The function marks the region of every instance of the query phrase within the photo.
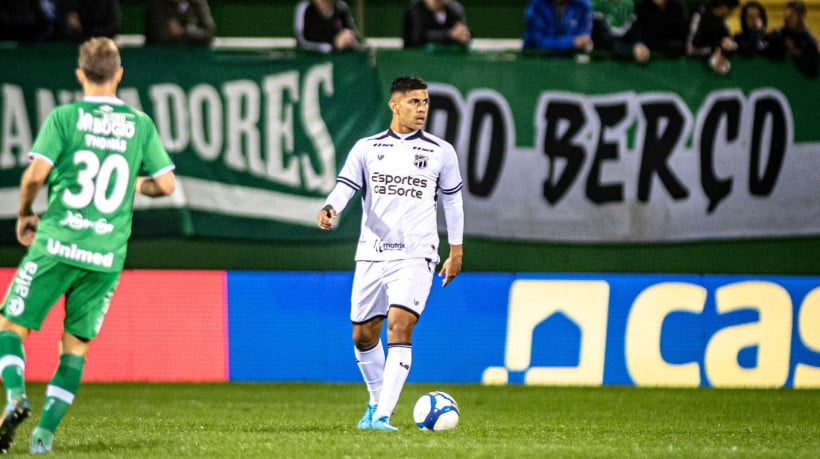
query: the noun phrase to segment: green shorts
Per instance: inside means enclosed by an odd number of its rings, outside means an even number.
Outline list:
[[[0,308],[4,317],[14,323],[35,330],[39,330],[48,313],[61,295],[65,294],[65,309],[64,330],[80,338],[91,339],[98,335],[120,276],[120,272],[99,272],[76,267],[62,262],[49,255],[33,254],[30,250],[21,262]]]

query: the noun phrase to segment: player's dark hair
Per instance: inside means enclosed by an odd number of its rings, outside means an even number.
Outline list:
[[[409,91],[423,89],[427,89],[427,84],[422,79],[412,76],[404,76],[394,79],[391,85],[390,94],[398,92],[405,93]]]
[[[83,72],[88,80],[95,83],[104,83],[114,78],[118,70],[121,66],[121,60],[118,48],[115,42],[109,38],[103,37],[89,39],[81,45],[79,51],[78,66]]]

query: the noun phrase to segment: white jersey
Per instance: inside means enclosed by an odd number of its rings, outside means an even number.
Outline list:
[[[356,261],[379,261],[412,258],[425,258],[438,262],[439,239],[437,225],[437,203],[439,190],[442,195],[448,232],[448,240],[451,245],[461,245],[463,237],[463,212],[461,198],[462,180],[455,151],[450,143],[421,130],[403,137],[389,129],[377,135],[359,140],[351,150],[337,178],[337,184],[326,202],[340,213],[355,192],[361,190],[363,212],[360,237],[355,257]]]

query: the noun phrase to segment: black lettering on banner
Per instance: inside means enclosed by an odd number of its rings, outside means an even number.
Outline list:
[[[477,100],[474,105],[470,133],[471,131],[467,155],[467,175],[468,189],[472,195],[484,197],[489,196],[497,182],[501,172],[505,155],[506,136],[508,135],[505,129],[504,118],[501,109],[491,100]],[[485,118],[489,118],[491,122],[490,144],[485,146],[478,143],[482,137],[479,133],[481,127],[484,123]],[[487,148],[488,154],[482,177],[480,174],[478,164],[480,148]]]
[[[672,197],[677,200],[683,199],[688,196],[688,191],[670,170],[667,162],[672,153],[677,142],[683,133],[684,119],[673,102],[650,102],[641,105],[646,122],[646,131],[643,148],[638,183],[638,199],[642,202],[649,202],[653,173],[657,175]],[[667,123],[663,132],[657,132],[661,125],[661,119]]]
[[[627,113],[626,103],[622,102],[614,105],[596,105],[595,109],[600,120],[600,126],[598,142],[586,183],[586,196],[593,202],[599,204],[609,202],[623,201],[623,184],[619,183],[601,184],[602,162],[609,160],[617,160],[619,144],[611,142],[604,142],[604,133],[607,127],[614,127],[626,117]]]
[[[567,191],[579,172],[584,160],[584,150],[581,146],[571,143],[574,136],[583,128],[585,121],[583,109],[579,104],[570,102],[550,102],[547,107],[545,115],[547,125],[545,130],[544,153],[549,159],[549,169],[548,177],[543,184],[543,196],[550,204],[554,204],[560,200]],[[558,135],[558,127],[561,121],[569,122],[569,126],[559,139]],[[559,159],[563,159],[567,162],[558,178],[557,165]]]
[[[771,97],[764,97],[756,101],[754,108],[754,114],[750,157],[749,180],[749,190],[751,194],[759,196],[766,196],[770,194],[775,185],[783,163],[786,150],[787,136],[787,131],[785,115],[783,108],[777,100]],[[771,128],[768,161],[765,166],[762,176],[759,176],[762,159],[762,143],[763,130],[767,118],[771,119]]]
[[[427,118],[427,126],[436,127],[436,132],[431,132],[454,145],[456,144],[458,131],[461,121],[461,115],[456,103],[452,98],[445,94],[437,94],[430,92],[430,107]],[[444,121],[437,121],[442,117]],[[441,127],[443,122],[443,128]]]
[[[720,202],[730,194],[733,180],[729,178],[721,180],[717,177],[714,169],[715,155],[714,147],[718,128],[721,119],[726,118],[727,136],[727,141],[736,140],[739,134],[741,106],[741,101],[732,98],[718,101],[712,106],[703,123],[700,141],[700,177],[703,190],[709,201],[707,212],[712,213]]]

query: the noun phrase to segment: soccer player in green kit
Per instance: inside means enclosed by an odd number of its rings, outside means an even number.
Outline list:
[[[174,165],[161,143],[156,127],[147,115],[128,106],[115,96],[123,72],[116,43],[107,38],[93,38],[80,45],[76,76],[83,89],[84,99],[54,109],[43,124],[30,152],[31,162],[23,173],[16,231],[19,242],[29,247],[3,300],[0,321],[0,372],[5,388],[7,401],[0,423],[0,452],[8,452],[16,428],[32,411],[26,396],[24,376],[25,360],[23,342],[31,330],[38,330],[53,304],[65,293],[65,319],[58,367],[46,390],[46,397],[40,422],[32,433],[30,449],[33,454],[50,452],[55,431],[78,390],[90,340],[97,336],[123,268],[132,221],[132,206],[135,192],[153,197],[170,195],[175,189]],[[31,207],[37,194],[47,182],[49,187],[47,208],[40,217]],[[143,169],[149,176],[138,176]]]

